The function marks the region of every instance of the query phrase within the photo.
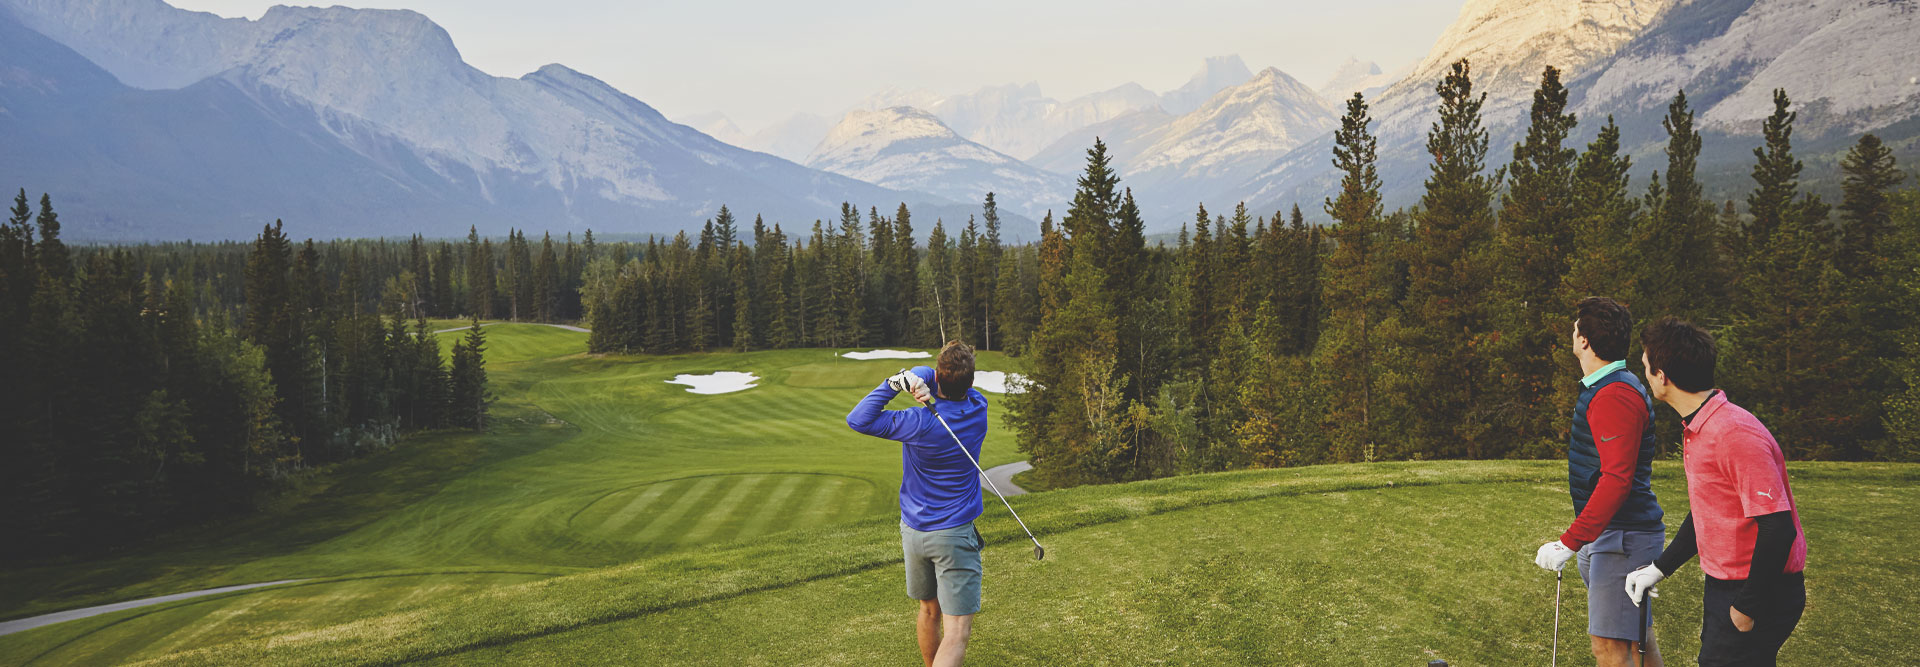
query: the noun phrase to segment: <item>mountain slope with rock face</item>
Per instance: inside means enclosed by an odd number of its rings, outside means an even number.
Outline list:
[[[36,171],[15,176],[32,188],[66,194],[76,237],[96,233],[115,238],[234,237],[276,216],[315,225],[318,236],[390,233],[397,225],[431,234],[461,234],[469,223],[494,232],[536,221],[553,229],[587,227],[627,232],[670,231],[700,222],[721,205],[795,221],[830,214],[840,202],[949,204],[934,197],[896,192],[735,147],[666,119],[651,107],[587,75],[553,64],[515,80],[490,76],[463,63],[446,32],[418,13],[399,11],[276,7],[257,20],[227,19],[176,9],[156,0],[106,0],[72,3],[44,0],[0,0],[21,29],[49,36],[127,85],[116,118],[64,106],[80,103],[64,96],[32,98],[41,109],[10,108],[10,112],[42,118],[73,116],[63,127],[12,126],[23,148],[37,132],[124,137],[115,122],[133,124],[166,111],[140,107],[190,95],[208,95],[209,114],[258,115],[262,124],[282,127],[300,140],[197,125],[193,153],[209,165],[199,170],[166,168],[181,159],[133,136],[122,146],[91,140],[80,144],[114,156],[115,171],[138,174],[151,190],[102,191],[89,176],[106,170],[61,163],[72,151],[51,151]],[[309,201],[302,191],[354,191],[350,183],[389,184],[395,191],[377,206],[344,198]],[[358,162],[289,183],[283,174],[309,171],[290,160],[312,150]],[[200,194],[196,210],[155,210],[140,203],[169,198],[169,192]],[[227,181],[211,178],[223,165],[268,161]],[[197,44],[173,53],[179,35],[191,35]],[[125,220],[90,231],[89,220]],[[164,131],[172,140],[190,136],[184,129]],[[409,211],[406,220],[379,211]],[[79,128],[81,118],[101,125]]]
[[[1406,206],[1417,200],[1426,173],[1425,134],[1438,102],[1432,89],[1455,59],[1471,60],[1476,91],[1488,93],[1483,115],[1490,134],[1489,169],[1505,163],[1524,132],[1528,107],[1544,66],[1559,67],[1580,125],[1571,141],[1583,147],[1611,114],[1622,129],[1623,149],[1635,159],[1635,187],[1643,187],[1647,173],[1664,167],[1665,134],[1658,121],[1676,90],[1685,90],[1705,136],[1698,169],[1710,198],[1731,200],[1752,187],[1747,177],[1762,117],[1771,111],[1771,90],[1786,88],[1800,115],[1794,135],[1796,150],[1809,164],[1803,180],[1817,188],[1835,184],[1837,156],[1863,131],[1880,131],[1904,165],[1920,160],[1920,88],[1910,63],[1920,62],[1920,4],[1910,0],[1646,0],[1611,2],[1539,3],[1516,0],[1472,0],[1412,75],[1370,101],[1388,207]],[[1242,185],[1215,194],[1217,200],[1245,199],[1262,210],[1324,199],[1337,188],[1329,135],[1296,149]]]
[[[1073,183],[1069,177],[1042,170],[964,138],[931,113],[905,106],[871,111],[852,111],[833,129],[806,160],[808,166],[890,188],[926,192],[957,202],[981,202],[988,192],[994,192],[1000,207],[1037,219],[1049,208],[1060,208],[1070,201]]]

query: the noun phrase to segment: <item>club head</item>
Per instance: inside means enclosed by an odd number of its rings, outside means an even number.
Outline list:
[[[1034,555],[1037,561],[1044,559],[1045,552],[1043,547],[1037,543],[1035,544]]]

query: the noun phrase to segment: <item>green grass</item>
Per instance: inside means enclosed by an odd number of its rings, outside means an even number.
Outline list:
[[[986,597],[970,656],[976,664],[1416,664],[1436,656],[1460,665],[1532,664],[1545,660],[1551,639],[1553,578],[1530,564],[1534,546],[1563,528],[1568,515],[1563,466],[1550,462],[1434,462],[1252,471],[1057,491],[1020,498],[1020,509],[1050,549],[1047,561],[1034,562],[1015,524],[997,511],[984,518]],[[308,664],[423,660],[452,664],[888,664],[912,661],[911,604],[901,593],[897,535],[890,519],[875,518],[668,553],[609,568],[481,589],[454,599],[420,599],[395,605],[389,614],[155,656],[155,664]],[[1900,664],[1920,650],[1920,624],[1907,612],[1920,603],[1910,578],[1920,558],[1904,547],[1920,534],[1910,517],[1920,503],[1920,467],[1870,464],[1794,464],[1791,469],[1812,546],[1808,615],[1784,654],[1787,664]],[[1664,584],[1656,625],[1668,658],[1685,665],[1698,646],[1699,570],[1692,566]],[[1568,577],[1561,659],[1583,665],[1584,588]],[[1677,515],[1686,509],[1677,465],[1662,463],[1655,474],[1667,508]]]
[[[903,361],[846,361],[829,349],[633,358],[583,355],[584,333],[511,323],[487,328],[497,416],[491,433],[426,433],[389,452],[308,477],[262,514],[176,533],[107,559],[10,566],[0,573],[0,616],[11,617],[200,588],[294,577],[313,581],[125,611],[0,637],[0,664],[323,664],[392,662],[614,664],[888,664],[912,662],[911,608],[902,591],[893,491],[900,477],[897,447],[850,433],[842,417],[860,395]],[[1543,663],[1550,643],[1552,578],[1531,565],[1533,549],[1569,520],[1562,464],[1550,462],[1426,462],[1251,471],[1052,491],[1013,499],[1048,547],[1048,561],[1033,562],[1020,529],[992,502],[980,526],[987,539],[985,605],[975,629],[974,664],[1415,664],[1439,656],[1459,665]],[[1785,654],[1790,664],[1899,664],[1920,652],[1920,590],[1910,584],[1920,556],[1906,546],[1920,538],[1920,466],[1797,463],[1790,466],[1811,543],[1809,613]],[[1665,584],[1657,624],[1673,664],[1689,663],[1698,636],[1699,573],[1694,567]],[[755,371],[758,389],[701,397],[662,382],[680,372]],[[1584,588],[1568,578],[1561,659],[1583,665]],[[1686,510],[1678,464],[1660,462],[1655,485],[1674,521]],[[1016,461],[1011,435],[996,419],[984,463]],[[1008,360],[987,354],[984,369],[1012,369]]]
[[[459,600],[484,590],[742,539],[850,521],[892,520],[900,470],[898,446],[851,433],[843,418],[854,402],[901,362],[847,360],[821,349],[644,357],[583,355],[585,334],[545,326],[503,324],[487,328],[489,370],[498,399],[490,433],[440,432],[409,438],[394,450],[310,476],[260,514],[130,546],[122,554],[79,562],[10,565],[0,577],[0,618],[16,618],[70,608],[211,587],[292,578],[316,578],[320,581],[136,610],[0,637],[0,664],[131,661],[203,646],[380,616],[436,600]],[[695,395],[663,382],[680,372],[751,371],[763,378],[754,390],[722,395]],[[988,465],[1018,460],[1011,437],[997,422],[983,457]],[[983,368],[1009,363],[998,355],[985,354]],[[450,348],[457,332],[439,337]]]

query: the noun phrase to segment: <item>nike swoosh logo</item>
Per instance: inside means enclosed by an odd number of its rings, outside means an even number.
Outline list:
[[[1609,442],[1614,439],[1616,439],[1621,436],[1616,435],[1611,437],[1603,437],[1600,442]]]

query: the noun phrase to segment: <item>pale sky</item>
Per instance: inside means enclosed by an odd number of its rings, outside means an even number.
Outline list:
[[[1196,0],[1185,2],[1126,0],[982,0],[942,3],[865,0],[810,2],[554,0],[353,0],[349,6],[413,9],[446,28],[467,62],[492,75],[516,77],[556,61],[603,80],[677,119],[718,110],[750,133],[801,110],[831,117],[886,87],[923,88],[942,94],[964,93],[986,85],[1038,82],[1044,94],[1061,100],[1135,81],[1158,93],[1184,83],[1206,56],[1240,54],[1253,72],[1273,65],[1314,87],[1351,55],[1391,71],[1421,58],[1459,11],[1460,3],[1435,0]],[[255,19],[276,2],[261,0],[167,0],[178,7]]]

